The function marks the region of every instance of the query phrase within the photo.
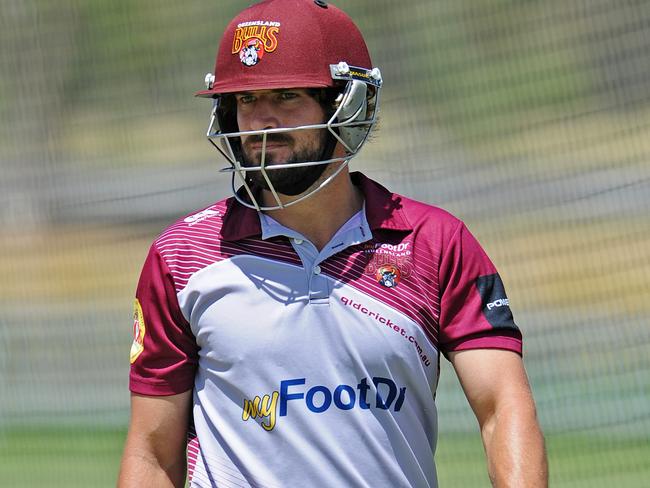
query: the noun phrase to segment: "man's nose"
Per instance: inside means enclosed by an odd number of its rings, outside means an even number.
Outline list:
[[[254,108],[252,112],[250,121],[251,125],[251,130],[259,130],[276,128],[280,127],[280,123],[277,112],[274,108],[270,100],[262,98],[256,101]]]

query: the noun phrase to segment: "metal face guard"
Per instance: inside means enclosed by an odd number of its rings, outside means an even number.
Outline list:
[[[231,189],[238,202],[247,207],[262,211],[281,209],[298,203],[318,192],[336,177],[358,153],[365,142],[377,120],[381,82],[381,76],[377,69],[371,71],[340,64],[332,66],[333,79],[347,80],[345,88],[336,101],[336,110],[325,123],[302,126],[239,132],[224,132],[219,121],[220,100],[216,99],[211,115],[207,135],[208,140],[230,164],[219,171],[231,174]],[[289,162],[281,164],[267,164],[266,144],[268,135],[305,130],[320,130],[325,129],[345,150],[345,156],[317,161],[299,162]],[[326,178],[293,200],[283,203],[269,176],[268,171],[290,168],[331,164],[338,164],[336,170]],[[244,165],[240,141],[242,136],[258,135],[262,137],[262,148],[260,164],[256,166],[248,166]],[[247,172],[260,171],[266,182],[276,204],[272,206],[263,206],[246,178]],[[237,190],[237,183],[241,184],[248,199],[244,199],[241,192]],[[334,67],[340,70],[334,75]],[[346,66],[349,71],[344,74]]]

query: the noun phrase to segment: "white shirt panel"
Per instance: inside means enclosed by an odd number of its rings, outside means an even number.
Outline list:
[[[320,486],[435,486],[435,469],[431,455],[435,442],[436,418],[433,394],[438,373],[437,353],[416,323],[375,299],[328,277],[331,294],[328,304],[309,304],[308,272],[302,268],[264,258],[242,255],[218,262],[194,274],[178,296],[181,309],[189,323],[200,347],[198,375],[196,381],[194,418],[203,458],[194,472],[198,483],[206,463],[212,476],[236,477],[241,486],[290,486],[317,479]],[[275,396],[276,404],[264,415],[245,414],[245,403],[252,404],[257,396],[259,405],[270,407]],[[257,476],[254,482],[248,479],[239,455]],[[281,460],[274,455],[283,452]]]

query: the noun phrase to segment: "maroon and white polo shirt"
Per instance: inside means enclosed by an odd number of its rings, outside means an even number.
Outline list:
[[[521,352],[521,335],[513,320],[504,289],[496,269],[464,224],[443,210],[392,193],[357,172],[350,175],[365,195],[365,210],[351,218],[320,252],[300,234],[228,198],[171,225],[152,245],[138,284],[131,359],[130,390],[143,395],[169,395],[194,389],[193,419],[197,437],[188,448],[192,486],[244,486],[267,487],[308,486],[437,486],[434,456],[437,435],[437,417],[434,399],[438,378],[440,353],[472,348],[497,348]]]

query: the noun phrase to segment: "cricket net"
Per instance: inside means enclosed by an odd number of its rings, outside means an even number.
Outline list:
[[[340,0],[337,4],[356,20],[384,77],[379,130],[352,165],[394,190],[442,207],[465,220],[500,270],[525,341],[524,356],[547,440],[553,487],[645,486],[650,478],[650,67],[650,2],[639,0],[546,1],[512,0],[409,0]],[[0,330],[0,474],[24,485],[58,482],[63,486],[113,486],[128,412],[127,380],[132,298],[139,271],[150,242],[167,223],[228,194],[228,181],[216,171],[222,163],[204,138],[210,103],[192,97],[213,65],[218,40],[225,25],[247,2],[168,1],[5,0],[0,10],[0,200],[0,260],[2,275]],[[475,421],[449,365],[444,361],[438,396],[441,439],[437,458],[442,486],[489,486]]]

